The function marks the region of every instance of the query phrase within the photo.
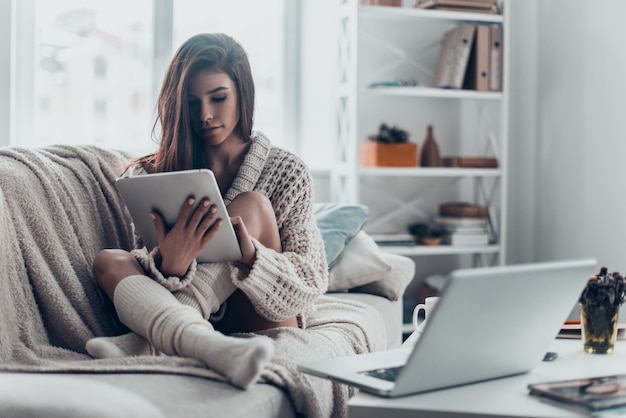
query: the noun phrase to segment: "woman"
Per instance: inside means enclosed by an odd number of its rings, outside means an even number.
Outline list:
[[[237,332],[251,332],[278,327],[306,327],[306,318],[318,296],[326,291],[328,279],[322,239],[313,217],[311,177],[304,163],[296,156],[272,145],[263,135],[252,131],[254,96],[254,85],[246,53],[236,41],[224,34],[201,34],[188,39],[175,54],[167,70],[158,100],[155,128],[160,125],[161,136],[157,151],[137,160],[130,170],[131,175],[209,167],[214,172],[240,243],[243,259],[234,263],[198,263],[194,260],[223,222],[214,218],[214,206],[206,199],[192,212],[193,198],[183,204],[178,221],[169,231],[158,213],[152,213],[157,233],[158,246],[150,252],[138,241],[133,251],[110,249],[101,251],[94,260],[94,273],[99,286],[113,302],[119,318],[133,333],[124,336],[92,339],[87,344],[88,353],[97,358],[153,353],[152,347],[166,354],[190,357],[203,361],[208,367],[223,374],[235,385],[244,388],[255,382],[273,354],[273,342],[266,337],[239,338],[224,335]]]

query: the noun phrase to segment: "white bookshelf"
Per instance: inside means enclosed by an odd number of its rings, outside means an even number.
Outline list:
[[[503,94],[499,92],[483,92],[464,90],[451,90],[426,87],[377,87],[373,88],[369,88],[367,93],[372,94],[395,96],[401,96],[421,98],[445,98],[458,100],[462,99],[483,100],[502,100]]]
[[[447,201],[471,201],[489,206],[492,214],[492,223],[497,242],[483,246],[382,246],[383,250],[412,257],[426,257],[444,255],[471,255],[474,264],[504,264],[506,255],[506,185],[508,141],[508,18],[505,7],[502,14],[494,15],[417,9],[413,7],[362,6],[358,0],[338,0],[338,21],[339,77],[337,89],[337,124],[338,140],[331,178],[331,196],[336,202],[365,204],[370,208],[371,218],[364,228],[370,232],[390,233],[406,233],[406,225],[433,214],[438,204]],[[431,88],[443,34],[462,22],[481,24],[500,24],[503,28],[503,88],[501,92]],[[358,145],[383,122],[408,131],[412,142],[417,142],[420,151],[427,125],[432,124],[442,156],[496,156],[499,168],[478,169],[438,167],[434,168],[412,167],[360,167],[358,163]],[[417,86],[397,87],[370,87],[371,83],[407,79],[417,80]]]

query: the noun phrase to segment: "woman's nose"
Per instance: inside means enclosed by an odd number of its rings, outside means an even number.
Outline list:
[[[206,122],[210,121],[213,117],[213,111],[211,107],[211,106],[204,104],[202,105],[201,114],[201,121]]]

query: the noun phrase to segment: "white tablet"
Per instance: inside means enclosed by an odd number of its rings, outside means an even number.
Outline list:
[[[154,210],[158,211],[164,218],[167,227],[171,227],[175,224],[184,201],[192,195],[196,200],[196,206],[207,196],[217,207],[216,219],[220,218],[224,221],[220,228],[197,258],[197,262],[215,262],[236,261],[242,259],[242,253],[213,172],[207,169],[192,170],[151,174],[119,178],[116,182],[117,187],[122,196],[131,215],[137,232],[149,250],[157,246],[156,232],[153,219],[149,214]]]

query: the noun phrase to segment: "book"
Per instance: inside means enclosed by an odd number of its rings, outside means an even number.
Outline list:
[[[474,41],[472,46],[464,84],[464,88],[479,91],[489,91],[490,87],[490,71],[491,65],[490,61],[491,41],[491,27],[487,25],[477,25]]]
[[[581,407],[591,412],[603,411],[626,406],[626,374],[611,375],[572,379],[530,384],[527,387],[531,395],[549,399],[561,403],[565,406],[576,406]]]
[[[487,226],[477,225],[465,225],[453,226],[449,225],[447,226],[443,226],[444,231],[448,234],[467,235],[487,234]]]
[[[474,168],[498,168],[498,160],[493,157],[472,157],[452,156],[442,157],[442,165],[446,167]]]
[[[413,235],[409,234],[397,234],[391,233],[387,234],[383,233],[372,233],[368,235],[370,235],[378,245],[383,246],[411,246],[415,245],[415,240]]]
[[[478,205],[468,203],[464,202],[447,202],[439,205],[439,215],[444,216],[470,217],[473,218],[487,218],[489,215],[489,210],[488,206]]]
[[[557,338],[562,339],[582,339],[582,334],[581,325],[580,321],[567,321],[562,327],[557,335]],[[626,324],[618,324],[616,340],[624,340],[626,337]]]
[[[487,227],[488,223],[487,218],[472,218],[468,217],[448,216],[437,216],[434,220],[435,222],[444,226],[478,226]]]
[[[502,91],[502,78],[503,46],[503,33],[502,26],[498,25],[493,25],[491,28],[491,33],[490,42],[491,46],[490,53],[490,76],[489,89],[492,91]]]
[[[455,49],[456,39],[458,33],[456,28],[455,28],[446,32],[442,40],[442,45],[440,50],[438,64],[433,84],[436,87],[448,87],[451,83],[454,49]]]
[[[472,44],[473,43],[476,30],[476,25],[467,23],[461,23],[458,28],[459,32],[458,37],[458,43],[455,51],[454,62],[452,69],[451,83],[450,87],[458,89],[462,88],[466,73]]]
[[[449,245],[485,245],[489,244],[489,236],[487,233],[475,234],[460,234],[456,233],[454,234],[447,234],[443,236],[442,243]]]
[[[487,12],[494,11],[498,12],[497,0],[423,0],[418,2],[415,7],[425,9],[439,9],[449,7],[467,9],[473,9]]]
[[[468,23],[462,23],[455,28],[445,33],[442,43],[437,69],[435,75],[434,86],[436,87],[461,89],[465,76],[471,48],[476,28],[476,25]]]
[[[470,7],[448,7],[440,6],[432,9],[433,10],[451,11],[458,12],[471,13],[494,14],[499,14],[498,10],[481,9]]]

